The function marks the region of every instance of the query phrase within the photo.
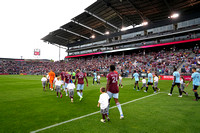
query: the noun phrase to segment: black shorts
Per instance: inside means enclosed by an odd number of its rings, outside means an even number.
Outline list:
[[[200,86],[193,85],[193,90],[198,90],[196,89]]]
[[[153,85],[153,83],[148,82],[147,85]]]
[[[138,84],[138,81],[135,81],[135,84]]]
[[[72,79],[75,79],[75,76],[72,76]]]
[[[180,83],[175,83],[171,85],[175,86],[177,86],[175,85],[180,86]]]

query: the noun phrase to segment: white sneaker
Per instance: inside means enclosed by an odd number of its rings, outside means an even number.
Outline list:
[[[123,119],[124,117],[122,113],[120,116],[120,119]]]
[[[68,94],[65,95],[68,96]]]
[[[172,96],[172,94],[170,93],[168,93],[168,96]]]
[[[183,96],[181,95],[177,96],[181,98]]]
[[[100,121],[103,123],[105,123],[105,120],[101,119]]]
[[[148,91],[144,90],[145,93]]]

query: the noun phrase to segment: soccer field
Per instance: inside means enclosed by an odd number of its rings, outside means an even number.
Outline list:
[[[139,91],[133,90],[133,85],[134,81],[130,79],[124,79],[123,82],[124,88],[120,88],[119,102],[122,104],[127,103],[122,106],[125,118],[122,120],[119,119],[119,113],[117,108],[112,108],[110,111],[111,122],[102,123],[100,122],[101,116],[97,107],[97,103],[100,93],[99,88],[106,85],[106,79],[102,77],[101,85],[92,85],[92,78],[89,78],[89,86],[84,88],[83,101],[79,102],[79,98],[75,92],[74,103],[71,103],[69,97],[63,96],[63,98],[56,98],[56,92],[51,92],[48,88],[47,92],[43,92],[41,84],[41,76],[11,75],[8,76],[0,76],[0,132],[17,132],[21,133],[34,131],[69,120],[68,122],[40,131],[41,132],[47,132],[51,133],[60,132],[58,133],[65,132],[71,133],[78,132],[89,132],[94,133],[107,132],[134,133],[132,132],[141,133],[159,133],[163,132],[180,133],[195,133],[200,132],[200,103],[193,100],[194,98],[191,85],[185,90],[189,92],[189,96],[182,95],[184,96],[182,98],[178,98],[178,90],[176,86],[174,89],[174,93],[172,97],[167,95],[170,89],[172,81],[159,81],[158,87],[162,90],[157,94],[153,94],[153,90],[150,86],[148,92]],[[89,116],[78,119],[73,119],[89,114]],[[112,99],[111,103],[111,107],[116,105]]]

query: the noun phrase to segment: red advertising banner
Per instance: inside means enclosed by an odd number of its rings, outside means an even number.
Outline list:
[[[160,75],[159,78],[161,80],[173,80],[175,78],[171,75]],[[189,81],[191,78],[191,76],[183,76],[186,81]]]
[[[9,75],[9,73],[0,73],[0,75]]]

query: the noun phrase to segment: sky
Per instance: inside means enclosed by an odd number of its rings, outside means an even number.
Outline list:
[[[71,21],[70,20],[84,11],[84,9],[96,1],[97,0],[1,0],[0,3],[0,58],[18,58],[29,59],[52,59],[56,61],[59,60],[59,48],[53,45],[44,42],[40,39],[48,34],[48,33],[57,29],[61,26]],[[34,49],[40,49],[41,53],[40,57],[34,56]],[[64,49],[61,49],[61,59],[63,59],[67,54]]]

